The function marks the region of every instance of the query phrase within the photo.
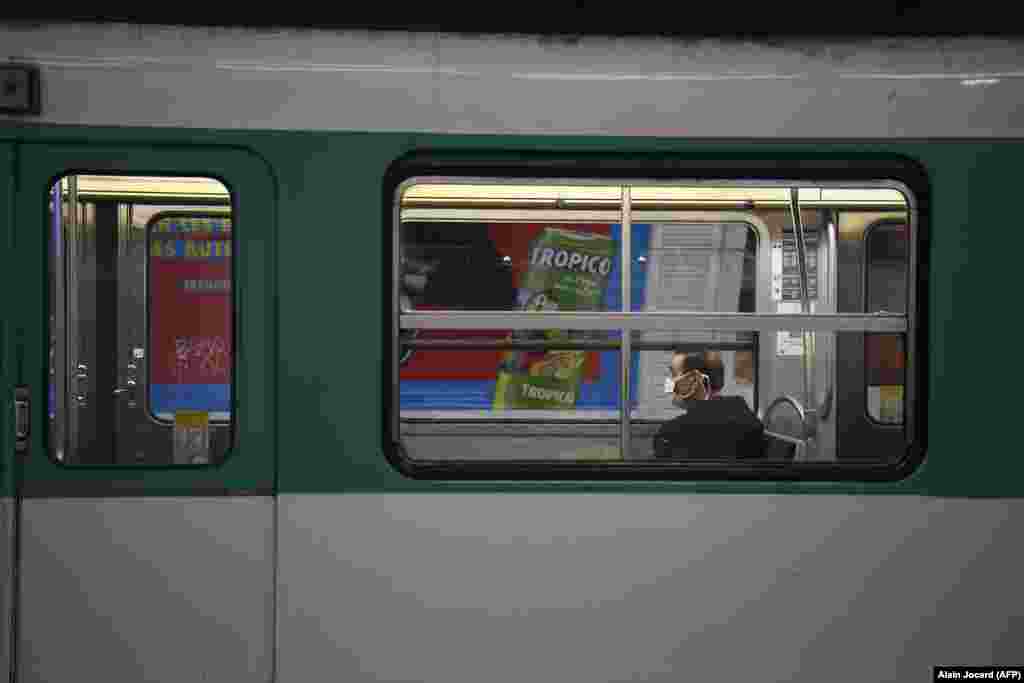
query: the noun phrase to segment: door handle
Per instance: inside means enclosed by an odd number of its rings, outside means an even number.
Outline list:
[[[30,398],[30,393],[28,387],[20,386],[15,388],[14,394],[15,420],[15,451],[22,454],[28,450],[28,440],[30,433],[30,409],[31,405]]]

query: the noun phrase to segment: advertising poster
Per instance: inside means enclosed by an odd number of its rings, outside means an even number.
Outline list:
[[[599,310],[618,307],[617,224],[576,224],[504,223],[473,225],[482,232],[476,239],[485,243],[473,258],[493,258],[504,264],[507,276],[466,265],[455,257],[452,264],[418,264],[420,296],[411,296],[409,303],[417,310],[522,310],[537,306],[547,309],[557,305],[562,310]],[[533,407],[608,407],[617,401],[617,352],[532,352],[419,350],[405,354],[400,370],[402,408],[431,410]],[[421,330],[416,336],[421,339],[446,337],[507,340],[512,330],[468,331]],[[438,242],[443,243],[454,232],[469,233],[465,225],[437,224]],[[557,332],[538,332],[538,339],[557,339]],[[452,286],[440,285],[439,280],[448,280]]]
[[[582,311],[602,310],[615,255],[615,244],[609,236],[563,228],[547,227],[531,243],[525,271],[519,277],[518,303],[520,310],[533,312]],[[498,409],[574,409],[580,389],[588,353],[576,350],[554,350],[550,351],[512,351],[506,353],[498,369],[493,408]],[[513,339],[563,342],[586,338],[586,333],[575,333],[565,330],[515,332]]]
[[[231,221],[228,217],[164,215],[148,226],[148,305],[149,409],[159,419],[174,420],[176,413],[207,413],[211,422],[229,420],[232,366]]]

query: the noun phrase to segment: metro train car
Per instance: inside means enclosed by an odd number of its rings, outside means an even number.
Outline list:
[[[6,400],[0,417],[1,667],[15,681],[367,681],[929,680],[936,666],[1014,665],[1024,636],[1022,459],[1015,454],[1017,365],[979,335],[1008,313],[1024,237],[1011,220],[1024,132],[1021,41],[967,39],[756,41],[584,38],[571,42],[522,36],[44,24],[0,26],[0,110],[0,379]]]

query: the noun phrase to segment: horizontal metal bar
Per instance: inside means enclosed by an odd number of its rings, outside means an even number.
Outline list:
[[[801,446],[806,446],[806,442],[801,439],[765,429],[764,432],[765,435],[780,441],[794,445]]]
[[[621,348],[621,341],[580,340],[569,342],[480,340],[412,339],[401,341],[404,347],[416,349],[451,350],[532,350],[543,351],[566,350],[617,350]],[[635,351],[667,351],[671,350],[698,351],[706,350],[735,351],[753,350],[757,345],[753,342],[678,342],[642,342],[634,341],[631,348]]]
[[[126,203],[175,205],[231,207],[231,197],[224,197],[200,195],[172,194],[146,193],[99,193],[93,192],[91,193],[79,193],[78,202],[83,203],[102,201],[117,201]]]
[[[575,350],[618,350],[622,344],[618,341],[579,340],[570,342],[479,340],[411,339],[402,341],[402,345],[408,348],[419,349],[448,350],[534,350],[538,351]]]
[[[621,211],[594,211],[571,209],[561,209],[557,210],[528,208],[508,208],[486,209],[460,207],[456,208],[402,208],[401,221],[474,222],[484,221],[505,222],[515,222],[530,221],[563,223],[586,222],[601,222],[618,223],[621,219]]]
[[[232,231],[214,232],[210,231],[196,232],[157,232],[153,231],[149,236],[151,240],[158,241],[203,241],[230,240],[232,237]]]
[[[548,213],[557,212],[556,219],[564,217],[565,213],[583,212],[619,216],[616,204],[606,202],[588,202],[576,200],[555,201],[450,199],[426,201],[414,200],[402,202],[402,220],[414,220],[418,218],[437,218],[451,212],[456,216],[475,215],[479,218],[494,213],[499,216],[508,211]],[[680,210],[745,210],[789,208],[789,201],[723,200],[707,198],[675,201],[638,201],[633,210],[638,221],[647,218],[646,213]],[[801,201],[801,207],[812,209],[867,209],[905,211],[907,207],[904,201],[866,200],[819,201]]]
[[[560,411],[567,415],[554,415],[554,419],[561,418],[559,422],[546,422],[547,417],[524,418],[517,420],[504,420],[500,415],[482,415],[477,422],[465,421],[461,422],[449,421],[452,417],[441,415],[425,419],[408,420],[404,415],[401,424],[402,437],[417,436],[429,437],[468,436],[533,438],[542,437],[601,438],[619,440],[621,425],[618,411],[601,411],[607,414],[587,420],[574,419],[573,411]],[[640,422],[633,420],[631,424],[633,434],[643,437],[653,436],[661,425],[662,421]]]
[[[788,314],[661,312],[581,312],[547,313],[512,311],[479,312],[473,311],[432,311],[401,313],[399,324],[401,329],[486,330],[528,329],[533,330],[569,329],[574,330],[607,330],[660,331],[695,330],[722,332],[740,332],[744,331],[873,332],[901,333],[908,330],[907,316],[899,314]]]

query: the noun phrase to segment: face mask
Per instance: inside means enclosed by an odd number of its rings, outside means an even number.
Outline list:
[[[671,376],[664,379],[664,393],[668,394],[672,394],[675,392],[676,378]],[[704,389],[706,396],[709,396],[711,391],[710,382],[710,377],[703,373],[699,373]]]

